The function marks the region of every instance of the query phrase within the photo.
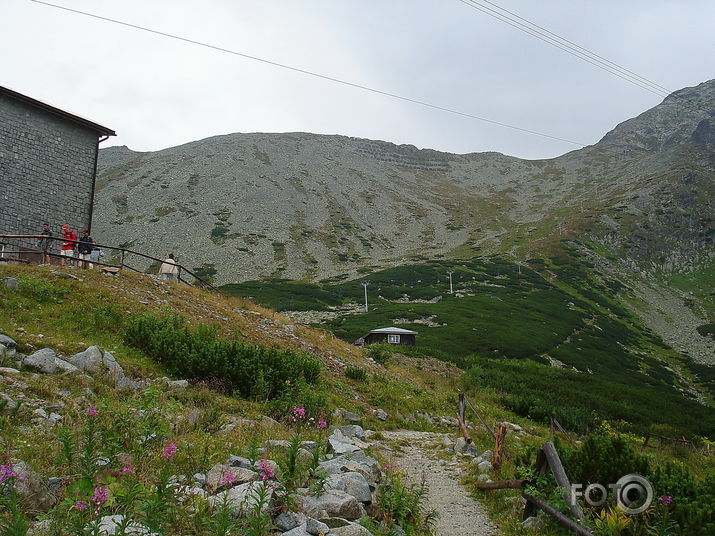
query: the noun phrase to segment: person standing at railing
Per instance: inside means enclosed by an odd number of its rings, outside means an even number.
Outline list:
[[[93,265],[90,263],[94,240],[89,235],[89,230],[84,230],[77,246],[78,255],[80,260],[79,265],[80,268],[93,268]]]
[[[178,275],[178,267],[176,264],[176,260],[173,254],[174,253],[170,253],[167,259],[165,259],[160,268],[160,274],[163,280],[176,280],[176,276]]]
[[[75,248],[75,242],[77,238],[76,234],[71,230],[70,226],[66,224],[62,226],[63,236],[64,241],[62,244],[60,253],[62,257],[61,260],[61,265],[64,266],[66,260],[69,260],[70,265],[73,265],[73,261]]]
[[[42,264],[50,264],[50,256],[49,252],[52,248],[52,239],[51,241],[52,233],[49,227],[49,223],[45,222],[43,225],[43,231],[39,234],[41,234],[43,238],[40,238],[37,243],[37,247],[41,250],[42,254]]]

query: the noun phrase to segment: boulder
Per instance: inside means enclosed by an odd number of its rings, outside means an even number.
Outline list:
[[[371,502],[372,496],[370,486],[364,476],[358,472],[346,472],[334,475],[328,478],[326,482],[326,489],[331,490],[339,490],[345,492],[354,497],[359,501],[364,502]]]
[[[243,517],[250,511],[256,508],[259,490],[265,485],[260,482],[248,482],[209,497],[208,502],[213,507],[218,507],[224,504],[224,500],[235,517]],[[273,494],[273,489],[269,486],[265,486],[266,494],[265,501],[262,507],[262,511],[265,512],[269,510],[270,501]]]
[[[57,372],[61,372],[67,374],[80,372],[77,367],[66,361],[56,357],[54,361],[57,371]]]
[[[357,414],[353,412],[346,411],[343,413],[343,417],[348,421],[354,423],[358,423],[361,421],[361,417]]]
[[[232,467],[237,467],[247,469],[253,469],[253,464],[248,458],[234,455],[230,455],[227,463]]]
[[[377,409],[375,413],[376,417],[380,420],[382,421],[386,421],[389,417],[388,413],[381,409]]]
[[[339,517],[351,520],[361,517],[363,510],[356,498],[343,491],[335,490],[330,490],[317,497],[310,496],[302,498],[301,504],[301,508],[307,515],[312,517],[317,514],[323,511],[330,517]]]
[[[310,517],[308,517],[306,521],[306,531],[310,534],[315,536],[328,533],[330,529],[327,524]]]
[[[305,523],[304,523],[288,531],[283,533],[283,536],[310,536],[310,533],[307,532],[307,527]]]
[[[6,393],[0,392],[0,414],[9,414],[16,410],[18,403],[8,395]]]
[[[365,440],[365,431],[361,426],[357,425],[347,425],[339,428],[339,429],[343,435],[349,438],[357,438],[361,440]]]
[[[32,368],[40,373],[51,374],[57,372],[59,369],[56,363],[57,357],[53,349],[47,348],[43,348],[24,358],[22,362],[23,365]]]
[[[18,369],[10,367],[0,367],[0,375],[16,375],[21,373]]]
[[[104,372],[108,372],[110,376],[118,380],[125,377],[124,370],[114,357],[110,352],[102,352],[98,346],[91,346],[84,351],[69,357],[68,361],[79,369],[90,374],[96,374]]]
[[[213,492],[217,491],[222,488],[232,487],[233,485],[256,481],[260,479],[258,473],[252,470],[243,468],[235,468],[225,464],[217,464],[209,470],[206,476],[206,487],[208,491]],[[229,483],[229,478],[224,477],[228,474],[233,475]]]
[[[492,450],[485,450],[481,455],[482,459],[489,461],[491,461],[493,454]]]
[[[266,440],[263,445],[265,448],[272,449],[288,449],[290,446],[290,442],[287,440]]]
[[[109,516],[103,516],[99,521],[99,528],[98,533],[100,536],[109,535],[115,535],[120,533],[127,536],[138,536],[140,535],[155,536],[159,534],[151,532],[148,528],[141,524],[133,521],[129,522],[122,532],[122,526],[125,521],[125,516],[121,515],[111,515]]]
[[[351,439],[345,436],[340,429],[335,429],[332,434],[328,438],[328,450],[333,453],[340,455],[352,452],[355,452],[360,450]]]
[[[50,492],[47,480],[43,478],[35,472],[23,461],[13,465],[14,472],[18,475],[14,482],[16,491],[18,496],[27,506],[30,511],[37,512],[46,512],[53,506],[54,498]]]
[[[186,389],[189,385],[189,384],[188,380],[175,380],[173,381],[169,380],[165,382],[165,383],[168,388],[174,390],[181,390]]]
[[[357,524],[350,524],[344,526],[331,529],[331,533],[337,536],[372,536],[372,533],[366,528],[361,525]]]
[[[455,440],[453,448],[455,453],[460,454],[464,453],[467,448],[469,444],[463,437],[460,437]]]
[[[492,465],[490,461],[485,460],[483,461],[477,465],[478,471],[481,473],[487,473],[492,469]]]
[[[282,532],[288,531],[305,524],[307,519],[305,513],[293,512],[283,512],[274,519],[274,524]]]

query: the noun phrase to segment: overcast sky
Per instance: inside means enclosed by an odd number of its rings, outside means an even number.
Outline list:
[[[658,104],[663,99],[454,0],[53,0],[57,4],[173,34],[422,101],[585,144],[594,143],[617,124]],[[144,151],[160,149],[219,134],[238,132],[309,132],[346,135],[404,143],[458,153],[495,151],[526,158],[549,158],[579,147],[390,98],[24,0],[0,0],[0,84],[114,129],[119,135],[104,143]],[[673,91],[715,78],[715,0],[491,0],[497,4]]]

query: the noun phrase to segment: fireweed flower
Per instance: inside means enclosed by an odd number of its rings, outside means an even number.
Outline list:
[[[2,464],[0,467],[0,484],[2,484],[9,479],[14,477],[18,477],[18,474],[14,470],[13,464]]]
[[[271,479],[275,477],[275,473],[273,469],[269,463],[265,460],[260,460],[258,463],[259,476],[260,475],[262,480],[267,480]]]
[[[672,497],[673,496],[666,495],[658,498],[658,500],[661,505],[669,505],[673,503],[674,501]]]
[[[87,509],[88,508],[88,504],[82,501],[76,501],[74,505],[73,504],[73,508],[79,511],[83,511]]]
[[[173,457],[175,454],[177,450],[177,446],[171,442],[170,442],[164,447],[161,457],[168,461],[172,461]]]
[[[109,498],[109,490],[105,488],[99,487],[95,487],[93,495],[90,501],[95,504],[96,508],[94,512],[95,515],[98,515],[101,507]]]
[[[304,420],[306,416],[306,412],[304,407],[300,406],[295,406],[294,408],[293,406],[292,417],[292,422],[296,422],[299,420]]]
[[[130,474],[134,472],[133,468],[129,466],[124,466],[121,470],[122,473],[126,474]]]
[[[224,473],[223,473],[219,482],[221,486],[232,486],[237,476],[230,472],[226,472]]]
[[[98,411],[95,406],[90,406],[85,410],[85,414],[89,416],[94,417],[98,416]]]
[[[317,423],[317,429],[320,430],[327,428],[327,423],[324,419],[320,419]]]

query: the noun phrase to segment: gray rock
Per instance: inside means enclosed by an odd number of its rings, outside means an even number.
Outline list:
[[[21,462],[13,465],[14,472],[19,476],[15,480],[15,490],[19,497],[31,505],[35,511],[44,512],[48,511],[52,506],[54,502],[54,498],[50,492],[47,480],[43,478],[35,472],[24,462]]]
[[[9,367],[0,367],[0,375],[14,375],[21,374],[21,373],[18,369]]]
[[[110,535],[115,535],[119,533],[126,517],[122,515],[112,515],[108,516],[103,516],[99,521],[99,536]],[[145,526],[131,520],[126,526],[122,534],[129,536],[149,535],[154,536],[158,536],[158,534],[152,532]]]
[[[238,467],[246,469],[252,469],[253,465],[251,461],[247,458],[242,456],[230,455],[227,463],[232,467]]]
[[[532,516],[521,522],[521,527],[529,529],[541,529],[544,525],[544,520],[541,518],[536,516]]]
[[[310,534],[315,536],[328,533],[330,529],[327,524],[310,517],[308,517],[306,523],[306,531]]]
[[[332,434],[328,438],[328,451],[340,455],[351,452],[355,452],[361,450],[353,442],[352,440],[344,435],[340,429],[335,429]]]
[[[488,474],[484,473],[481,473],[477,478],[478,482],[491,482],[491,480]]]
[[[361,418],[357,413],[347,411],[343,413],[343,417],[350,422],[355,423],[359,423],[361,420]]]
[[[288,449],[290,446],[290,442],[287,440],[266,440],[263,445],[269,449]]]
[[[10,337],[0,333],[0,343],[5,347],[7,352],[12,352],[12,354],[7,354],[7,357],[12,357],[15,355],[16,347],[16,342]]]
[[[340,474],[332,475],[326,482],[326,489],[331,490],[339,490],[345,492],[354,497],[359,501],[364,502],[371,502],[372,496],[370,485],[362,474],[358,472],[345,472]]]
[[[344,526],[331,529],[331,533],[337,536],[372,536],[372,533],[366,528],[361,525],[357,524],[351,524]]]
[[[357,438],[364,441],[365,439],[365,432],[361,426],[357,425],[347,425],[339,428],[343,435],[349,438]]]
[[[354,519],[358,519],[361,515],[363,510],[355,497],[339,490],[332,490],[324,493],[318,497],[303,497],[302,500],[301,508],[307,515],[312,517],[324,510],[330,517],[341,517],[349,520]]]
[[[14,289],[18,288],[18,281],[16,278],[10,277],[5,277],[4,280],[4,284],[6,288],[10,289]]]
[[[500,424],[510,430],[517,432],[522,431],[522,427],[520,425],[506,421],[505,421]]]
[[[330,529],[335,528],[346,526],[351,524],[351,522],[345,519],[337,517],[327,517],[318,519],[323,523],[329,527]]]
[[[77,367],[66,361],[56,357],[55,360],[55,365],[58,372],[60,371],[66,374],[75,373],[79,372],[79,369]]]
[[[304,523],[288,531],[283,533],[283,536],[309,536],[311,535],[307,532],[306,525],[305,523]]]
[[[386,421],[389,417],[388,413],[381,409],[377,409],[375,414],[378,419],[382,421]]]
[[[167,387],[173,390],[179,390],[186,389],[189,385],[189,384],[188,380],[176,380],[172,381],[170,380],[165,382]]]
[[[307,519],[305,513],[295,512],[285,512],[278,515],[274,520],[276,527],[283,532],[288,531],[305,524]]]
[[[478,450],[475,445],[472,443],[467,446],[463,454],[474,457],[480,456]]]
[[[0,413],[5,414],[9,414],[14,411],[17,407],[18,403],[8,395],[6,393],[0,392]]]
[[[139,390],[142,387],[137,383],[126,376],[122,376],[116,379],[115,387],[120,390],[125,389],[129,389],[135,391]]]
[[[253,470],[242,468],[234,468],[225,464],[217,464],[210,469],[206,475],[206,487],[208,491],[213,492],[217,491],[222,488],[232,487],[233,485],[256,481],[260,479],[259,474]],[[227,478],[223,478],[228,474],[234,475],[229,483]],[[224,479],[225,483],[221,484]]]
[[[257,503],[257,493],[260,487],[265,485],[260,482],[248,482],[207,498],[209,503],[213,507],[219,506],[226,502],[227,506],[231,509],[234,516],[241,517],[256,507]],[[268,511],[273,493],[273,489],[268,485],[266,488],[266,500],[262,508],[263,513]]]
[[[207,481],[207,477],[205,473],[195,473],[192,478],[194,482],[203,488],[205,485]]]
[[[494,453],[490,450],[485,450],[481,455],[481,457],[485,460],[491,461],[493,454]]]
[[[491,462],[485,460],[480,463],[479,463],[477,467],[479,472],[481,473],[485,473],[489,472],[492,468],[492,466]]]
[[[455,453],[460,454],[464,453],[469,443],[462,437],[460,437],[455,440],[453,448]]]
[[[316,448],[317,444],[315,441],[307,440],[303,441],[301,441],[300,446],[305,449],[312,452]]]
[[[98,346],[91,346],[84,351],[69,357],[68,361],[79,369],[92,375],[107,372],[111,376],[117,380],[125,377],[123,369],[110,352],[102,352]]]
[[[52,519],[46,519],[31,523],[28,529],[27,536],[45,536],[50,534],[50,530],[52,525]]]
[[[49,374],[56,373],[59,369],[56,363],[57,357],[53,349],[47,348],[43,348],[24,358],[22,362],[23,365],[34,369],[42,373]]]

